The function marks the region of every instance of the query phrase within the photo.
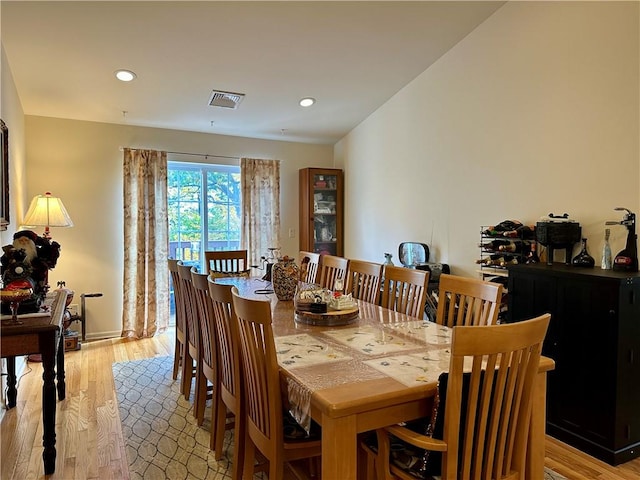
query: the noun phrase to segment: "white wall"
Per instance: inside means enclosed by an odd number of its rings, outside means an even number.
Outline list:
[[[12,73],[5,54],[4,49],[0,43],[0,117],[6,124],[9,134],[9,157],[10,161],[9,170],[10,216],[10,222],[6,230],[0,232],[0,247],[12,242],[12,236],[16,229],[16,219],[21,217],[24,212],[26,199],[25,186],[25,161],[24,118],[22,107],[16,89]],[[26,366],[26,357],[18,357],[16,361],[16,375],[20,376]],[[0,383],[0,403],[4,408],[6,382],[6,377],[2,376]],[[5,359],[2,359],[2,370],[6,371]],[[0,412],[0,419],[4,413],[3,408]]]
[[[48,191],[60,196],[75,224],[73,228],[53,228],[52,237],[62,245],[61,255],[56,268],[50,272],[50,284],[55,286],[58,280],[63,280],[78,296],[74,301],[79,303],[81,293],[102,292],[104,297],[87,299],[87,338],[95,338],[120,334],[122,314],[123,238],[122,215],[122,168],[123,154],[119,147],[149,148],[181,152],[204,153],[228,156],[281,159],[281,219],[282,253],[292,255],[298,251],[298,169],[310,166],[329,167],[333,165],[333,147],[285,142],[250,139],[189,132],[27,116],[26,120],[28,197]],[[296,238],[288,238],[289,228],[295,228]]]
[[[24,116],[10,67],[5,54],[4,48],[0,46],[0,117],[5,123],[8,129],[9,147],[9,162],[10,223],[6,231],[0,231],[0,246],[10,243],[14,232],[17,228],[16,219],[22,218],[28,207],[25,189],[25,170],[26,166],[24,124]]]
[[[432,246],[432,261],[449,262],[454,273],[475,277],[480,227],[513,218],[531,224],[547,213],[567,213],[580,222],[592,256],[600,263],[605,220],[621,220],[622,214],[612,211],[617,205],[640,211],[639,97],[639,4],[635,2],[509,2],[344,138],[334,148],[336,167],[344,168],[346,180],[346,256],[383,262],[383,252],[392,252],[397,261],[397,245],[403,241],[424,241]],[[611,227],[613,255],[623,247],[627,231],[622,227]],[[560,251],[555,260],[565,259]]]

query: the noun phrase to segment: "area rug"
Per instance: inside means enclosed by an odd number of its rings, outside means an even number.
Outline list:
[[[205,422],[200,428],[193,417],[191,403],[179,393],[179,382],[172,379],[173,357],[157,357],[149,359],[113,364],[113,371],[131,480],[193,479],[198,480],[214,480],[232,479],[229,459],[233,453],[229,450],[232,434],[228,432],[225,441],[225,454],[217,463],[209,447],[210,409],[205,414]]]
[[[116,363],[112,366],[129,466],[131,480],[192,480],[223,480],[231,479],[232,431],[227,431],[225,439],[225,452],[220,461],[216,462],[209,448],[210,409],[205,412],[205,422],[199,428],[192,414],[192,404],[179,393],[179,382],[172,379],[173,357],[164,356],[136,361]],[[545,480],[567,480],[567,479],[545,467]],[[255,478],[262,478],[262,474],[257,474]]]

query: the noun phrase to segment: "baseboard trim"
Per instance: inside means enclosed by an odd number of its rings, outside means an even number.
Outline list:
[[[117,338],[121,337],[121,332],[119,329],[118,331],[102,332],[87,334],[86,335],[86,341],[104,340],[105,339]]]

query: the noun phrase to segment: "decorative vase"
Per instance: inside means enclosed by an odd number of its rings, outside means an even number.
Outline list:
[[[573,266],[591,268],[595,266],[595,261],[593,257],[588,254],[587,247],[587,239],[583,237],[582,242],[582,248],[580,252],[577,256],[573,258],[572,263]]]
[[[603,247],[601,263],[601,269],[608,270],[612,269],[613,263],[612,258],[612,254],[609,242],[610,233],[610,229],[606,228],[605,231],[604,243]]]
[[[293,299],[295,294],[296,288],[299,278],[299,267],[295,264],[294,260],[295,259],[285,256],[272,266],[272,283],[274,292],[279,301],[289,301]]]

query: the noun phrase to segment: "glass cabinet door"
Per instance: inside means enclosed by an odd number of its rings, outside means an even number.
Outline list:
[[[336,215],[337,211],[337,175],[314,174],[312,186],[313,196],[313,222],[314,244],[314,251],[321,254],[326,254],[337,255],[337,219]]]
[[[300,250],[309,251],[321,254],[328,254],[342,256],[343,252],[343,172],[339,169],[304,168],[300,170]]]

